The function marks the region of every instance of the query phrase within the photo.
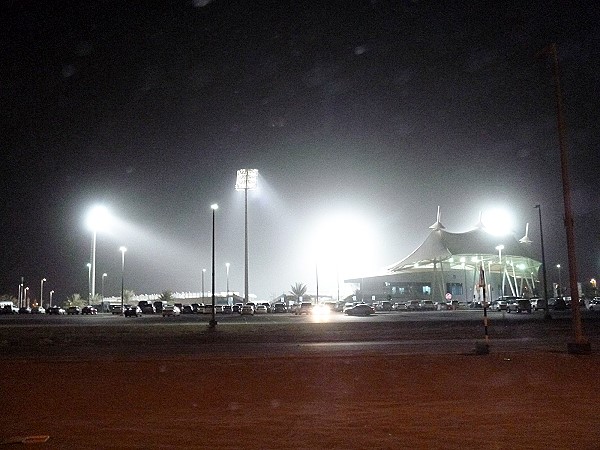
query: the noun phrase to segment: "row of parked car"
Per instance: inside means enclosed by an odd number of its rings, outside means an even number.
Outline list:
[[[4,305],[0,310],[0,314],[37,314],[60,315],[78,315],[80,314],[87,315],[97,314],[97,309],[92,306],[86,306],[82,307],[76,306],[68,306],[66,309],[57,305],[46,308],[41,306],[29,307],[17,307],[13,305]]]

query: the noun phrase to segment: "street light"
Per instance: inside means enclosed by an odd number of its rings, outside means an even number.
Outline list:
[[[562,289],[561,270],[561,265],[557,263],[556,267],[558,270],[559,283],[558,284],[558,295],[561,299],[562,297]]]
[[[91,297],[95,297],[95,280],[96,258],[96,243],[97,231],[105,227],[109,219],[109,213],[105,206],[97,206],[92,209],[88,215],[87,223],[92,232],[92,248],[91,271]]]
[[[226,285],[227,299],[228,304],[229,302],[229,273],[230,263],[226,263]]]
[[[206,270],[204,267],[202,270],[202,303],[204,302],[205,292],[205,288],[204,279]]]
[[[87,263],[86,265],[88,269],[88,302],[91,306],[91,297],[90,299],[91,293],[91,273],[92,265],[91,263]]]
[[[103,273],[102,278],[102,288],[101,294],[103,300],[104,298],[104,291],[105,281],[104,281],[107,276],[107,273]]]
[[[24,306],[27,307],[28,307],[27,292],[29,289],[29,287],[25,287],[24,292]]]
[[[123,246],[122,245],[119,249],[122,255],[122,274],[121,295],[121,313],[123,316],[124,312],[124,277],[125,257],[125,253],[127,250],[127,248]]]
[[[52,307],[52,301],[53,295],[55,291],[53,290],[51,290],[49,294],[50,295],[49,306],[50,307]]]
[[[244,294],[246,304],[249,300],[248,264],[249,257],[248,256],[248,189],[255,189],[257,186],[258,169],[238,169],[237,174],[235,188],[237,190],[243,190],[245,198],[245,214],[244,218],[245,228],[245,260],[244,287],[245,291]]]
[[[547,278],[545,256],[543,235],[542,218],[541,207],[539,203],[535,207],[538,211],[539,215],[540,235],[541,248],[542,264],[542,271],[544,290],[545,312],[545,319],[551,319],[551,315],[549,311],[549,306],[547,288]]]
[[[40,296],[39,307],[42,307],[43,305],[43,286],[45,281],[47,281],[46,278],[42,278],[40,284]]]
[[[219,208],[217,203],[211,205],[212,213],[212,288],[211,286],[212,291],[211,294],[212,298],[211,319],[209,323],[209,327],[213,328],[217,325],[217,321],[215,319],[215,211]]]

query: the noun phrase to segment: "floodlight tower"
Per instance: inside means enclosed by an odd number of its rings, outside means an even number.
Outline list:
[[[258,169],[239,169],[237,173],[235,189],[244,191],[245,199],[245,256],[244,283],[245,292],[244,295],[246,304],[249,300],[248,266],[248,189],[256,189],[257,185]]]
[[[105,227],[110,217],[107,209],[103,206],[95,206],[90,212],[88,216],[88,228],[90,228],[92,232],[92,246],[91,269],[91,287],[90,294],[91,292],[90,305],[91,303],[91,298],[95,297],[96,260],[96,244],[97,232]]]

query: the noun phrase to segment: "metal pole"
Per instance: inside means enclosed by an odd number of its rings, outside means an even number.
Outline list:
[[[316,304],[319,304],[319,283],[318,270],[318,266],[316,263],[315,267],[316,281]]]
[[[215,317],[215,211],[218,207],[216,204],[211,206],[212,210],[212,297],[211,319],[208,326],[213,329],[217,323]]]
[[[564,216],[566,230],[570,289],[571,295],[572,324],[574,329],[575,341],[572,345],[568,345],[568,351],[571,353],[589,353],[591,350],[589,341],[583,337],[577,280],[577,268],[575,248],[574,221],[572,210],[570,182],[565,131],[566,131],[563,108],[558,55],[556,43],[553,43],[550,48],[554,64],[554,71],[555,91],[557,114],[557,124],[560,154],[562,182],[563,186]]]
[[[245,295],[245,302],[247,303],[249,300],[249,288],[248,275],[249,271],[248,266],[249,262],[248,249],[248,171],[246,171],[246,186],[244,190],[245,194]]]
[[[202,303],[204,303],[205,292],[204,277],[206,270],[207,269],[202,269]]]
[[[97,233],[95,229],[94,229],[93,233],[92,242],[92,262],[91,271],[92,275],[91,282],[91,297],[95,297],[95,285],[96,263],[96,241]],[[90,300],[90,306],[91,304],[91,299]]]
[[[43,287],[44,283],[46,280],[47,279],[43,278],[41,280],[40,292],[40,296],[39,307],[42,307],[43,305]]]
[[[122,254],[122,273],[121,294],[121,315],[124,315],[124,267],[124,263],[125,259],[124,257],[126,249],[125,247],[120,247],[120,250]]]
[[[547,288],[547,275],[546,266],[544,245],[543,232],[542,219],[541,206],[542,205],[538,204],[534,207],[538,209],[539,220],[540,230],[541,254],[542,258],[542,273],[544,289],[543,293],[545,302],[545,319],[551,319],[551,315],[549,311],[549,306]]]

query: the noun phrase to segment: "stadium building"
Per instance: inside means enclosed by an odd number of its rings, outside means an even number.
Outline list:
[[[383,274],[368,277],[345,280],[357,287],[357,300],[368,302],[387,300],[400,303],[412,300],[431,300],[436,303],[451,300],[468,303],[483,301],[483,285],[486,289],[486,301],[491,301],[501,296],[522,296],[527,298],[538,296],[544,290],[538,278],[542,262],[538,261],[526,228],[525,236],[519,239],[512,235],[498,236],[487,231],[481,219],[474,229],[461,233],[454,233],[447,231],[440,221],[439,207],[436,222],[428,228],[432,229],[422,244],[408,256],[386,268]]]

